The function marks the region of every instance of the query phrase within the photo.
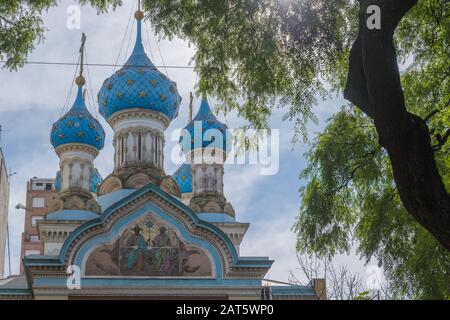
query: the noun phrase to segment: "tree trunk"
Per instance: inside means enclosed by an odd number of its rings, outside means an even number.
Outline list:
[[[360,17],[359,34],[351,50],[348,76],[344,96],[357,106],[373,120],[378,134],[381,146],[386,149],[390,159],[396,184],[401,200],[407,211],[445,247],[450,251],[450,197],[445,188],[436,165],[432,148],[429,130],[425,121],[416,115],[409,113],[406,109],[393,40],[394,31],[404,15],[416,4],[418,0],[360,0]],[[381,29],[370,30],[366,23],[368,17],[367,10],[368,5],[378,5],[381,10]]]

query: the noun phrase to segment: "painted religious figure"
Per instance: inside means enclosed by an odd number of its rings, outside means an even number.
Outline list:
[[[141,230],[139,226],[135,225],[133,228],[133,232],[126,238],[125,245],[123,249],[123,257],[126,261],[126,266],[127,270],[139,272],[144,270],[146,250],[146,242],[142,234],[140,234]]]
[[[185,276],[194,277],[205,277],[212,276],[212,269],[210,260],[203,250],[188,244],[180,238],[175,229],[158,217],[148,214],[140,219],[124,230],[116,240],[111,243],[102,245],[94,250],[87,259],[85,272],[86,276],[104,276],[108,275],[115,276],[140,276],[173,277]]]

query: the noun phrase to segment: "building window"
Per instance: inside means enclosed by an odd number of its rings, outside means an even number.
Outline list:
[[[154,163],[157,164],[158,164],[158,141],[156,135],[154,138]]]
[[[41,191],[49,191],[53,190],[53,181],[51,180],[46,180],[41,182],[33,181],[32,184],[32,190]]]
[[[25,256],[34,255],[40,255],[40,250],[25,250],[25,254],[24,254]]]
[[[121,161],[120,161],[123,165],[124,161],[124,146],[125,148],[124,142],[124,138],[122,135],[121,140]]]
[[[142,137],[140,133],[138,136],[138,159],[139,161],[143,159],[141,159],[142,157],[141,151],[142,149]]]
[[[31,222],[33,227],[37,227],[36,226],[38,220],[42,220],[44,218],[41,216],[32,216],[32,222]]]
[[[39,242],[39,236],[37,235],[31,235],[30,237],[30,241],[33,242]]]
[[[32,185],[32,190],[44,190],[44,184],[41,182],[33,182]]]
[[[45,199],[43,198],[38,198],[36,197],[32,199],[32,207],[35,208],[43,208],[45,203]]]

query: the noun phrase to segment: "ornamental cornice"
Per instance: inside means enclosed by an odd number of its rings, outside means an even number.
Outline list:
[[[163,138],[164,136],[162,132],[154,128],[151,128],[143,126],[132,126],[130,127],[124,128],[119,130],[114,133],[113,142],[115,142],[118,138],[123,137],[127,138],[126,137],[130,134],[146,134],[150,133],[153,136],[155,136],[159,138]]]
[[[170,123],[170,119],[167,116],[160,112],[152,110],[148,110],[139,108],[133,108],[131,109],[126,109],[115,113],[109,118],[108,123],[113,127],[118,122],[125,119],[134,118],[141,118],[139,119],[145,118],[155,120],[162,122],[166,129]]]
[[[57,154],[59,158],[63,152],[70,151],[83,151],[92,154],[96,158],[99,153],[99,151],[93,147],[89,145],[85,144],[72,143],[70,144],[65,144],[60,146],[55,149],[56,154]]]
[[[200,287],[185,287],[163,286],[131,287],[117,286],[118,287],[97,286],[93,287],[83,287],[77,290],[70,290],[64,287],[38,287],[33,290],[36,295],[51,295],[60,296],[64,295],[79,296],[99,295],[112,296],[155,296],[159,295],[174,296],[182,296],[205,295],[209,296],[214,295],[228,295],[246,297],[260,297],[262,286],[230,287],[214,287],[210,286]]]

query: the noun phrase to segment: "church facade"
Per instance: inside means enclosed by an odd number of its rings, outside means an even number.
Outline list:
[[[142,12],[138,10],[135,15],[137,27],[137,35],[133,52],[124,66],[105,81],[98,95],[99,111],[113,130],[114,168],[103,180],[93,163],[104,145],[105,133],[101,125],[87,110],[83,95],[83,54],[81,55],[80,74],[76,79],[77,95],[71,109],[51,127],[50,140],[60,161],[56,179],[57,196],[48,204],[46,217],[37,222],[38,235],[44,246],[44,254],[24,256],[23,260],[24,274],[0,281],[0,299],[205,299],[311,299],[324,298],[316,293],[325,286],[322,281],[305,286],[272,286],[268,291],[262,283],[273,262],[267,257],[241,257],[239,247],[250,225],[238,221],[233,207],[223,193],[224,162],[227,156],[230,137],[226,125],[218,120],[212,112],[206,96],[202,97],[198,112],[184,129],[179,141],[187,160],[173,175],[166,175],[164,168],[164,131],[177,115],[181,101],[176,84],[156,69],[145,52],[141,37]],[[214,139],[208,136],[209,132],[215,132]]]

